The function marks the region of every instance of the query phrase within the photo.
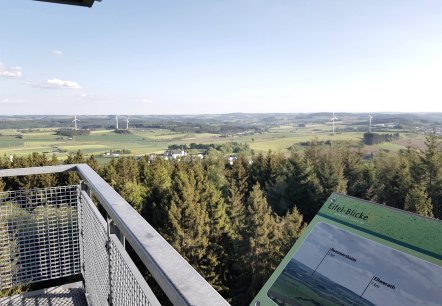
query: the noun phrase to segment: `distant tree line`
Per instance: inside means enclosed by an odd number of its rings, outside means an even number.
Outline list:
[[[114,132],[118,134],[131,134],[130,130],[124,129],[114,129]]]
[[[330,194],[336,192],[378,202],[395,208],[404,209],[429,217],[442,218],[442,154],[441,139],[433,133],[427,137],[425,150],[410,148],[394,153],[380,153],[369,161],[362,160],[361,154],[346,146],[325,146],[313,141],[303,150],[292,150],[289,156],[279,153],[270,152],[251,157],[240,153],[232,165],[226,162],[226,156],[214,148],[209,148],[206,158],[202,160],[176,161],[157,159],[126,157],[112,160],[107,164],[100,167],[93,156],[86,160],[80,152],[70,155],[66,163],[88,163],[110,184],[215,288],[234,305],[247,305],[262,286]],[[3,178],[0,182],[0,189],[11,189],[52,186],[78,183],[78,178],[74,173],[56,175],[50,174],[35,176]],[[7,156],[0,158],[0,168],[39,166],[57,164],[59,160],[35,153],[27,157],[14,157],[13,163]]]
[[[364,133],[363,138],[363,143],[367,145],[373,145],[378,144],[384,142],[389,142],[397,140],[399,140],[400,136],[399,133],[389,134],[368,133]]]
[[[55,132],[56,134],[57,135],[69,137],[71,137],[83,135],[88,135],[90,134],[90,130],[82,129],[75,130],[73,129],[60,129]]]
[[[247,143],[231,142],[220,144],[204,144],[190,143],[189,145],[185,144],[175,144],[168,146],[168,150],[196,150],[207,151],[212,149],[220,152],[226,154],[243,152],[244,153],[251,151],[250,147]]]
[[[136,124],[135,126],[139,128],[154,128],[167,129],[171,130],[175,132],[184,133],[201,133],[224,134],[234,134],[248,132],[252,133],[256,133],[263,132],[267,130],[264,126],[252,126],[252,127],[248,124],[236,124],[232,123],[220,124],[218,123],[214,124],[210,124],[190,122],[186,122],[178,123],[174,122],[172,123],[143,124]]]
[[[320,140],[311,140],[313,141],[300,142],[298,145],[306,147],[311,146],[312,142],[316,144],[314,145],[328,145],[328,146],[332,145],[332,141],[330,140],[318,141]],[[291,149],[296,149],[296,145],[294,146],[292,146]]]
[[[112,153],[117,154],[131,154],[132,151],[128,149],[111,149],[110,151],[111,155]]]

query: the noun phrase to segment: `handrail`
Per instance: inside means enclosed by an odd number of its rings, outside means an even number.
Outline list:
[[[0,170],[0,177],[53,173],[69,171],[76,171],[85,182],[121,232],[148,269],[162,289],[174,305],[229,305],[216,290],[211,287],[206,281],[157,231],[102,178],[91,168],[86,164],[77,164],[75,165],[68,165],[12,169]]]
[[[37,167],[21,168],[1,169],[0,172],[0,177],[22,176],[33,175],[45,174],[52,173],[58,173],[70,171],[76,171],[76,169],[77,165],[73,164],[72,164],[67,165],[47,166]]]

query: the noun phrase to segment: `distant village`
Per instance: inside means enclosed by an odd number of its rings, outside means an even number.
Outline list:
[[[165,160],[180,160],[185,158],[188,159],[197,159],[202,160],[206,155],[202,153],[188,154],[188,152],[184,150],[167,150],[162,154],[149,154],[149,160],[152,161],[158,158],[162,158]],[[117,150],[113,151],[106,152],[101,156],[112,158],[117,158],[124,154],[130,154],[130,152],[125,152],[126,150]],[[237,155],[230,155],[226,158],[230,165],[233,165],[234,161],[237,159]]]

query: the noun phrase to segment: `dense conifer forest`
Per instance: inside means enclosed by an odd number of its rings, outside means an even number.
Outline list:
[[[185,259],[233,305],[247,305],[258,291],[327,198],[334,191],[417,213],[429,217],[442,218],[442,156],[441,139],[433,133],[427,137],[425,150],[411,148],[394,153],[380,153],[371,160],[363,161],[360,153],[344,145],[330,147],[311,140],[305,149],[292,149],[289,155],[275,152],[250,156],[239,153],[232,165],[221,152],[211,147],[204,159],[187,157],[180,161],[144,156],[140,158],[128,157],[114,159],[108,164],[100,166],[94,157],[84,158],[81,152],[71,155],[64,163],[87,163],[93,168],[127,200]],[[73,184],[79,182],[75,174],[45,175],[3,178],[0,182],[0,190],[5,190]],[[0,168],[41,166],[59,164],[57,158],[35,153],[26,157],[14,157],[13,162],[6,156],[0,158]]]

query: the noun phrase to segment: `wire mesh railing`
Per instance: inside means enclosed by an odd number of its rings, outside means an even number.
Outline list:
[[[80,222],[82,266],[82,273],[89,302],[93,305],[107,305],[110,291],[109,274],[109,256],[107,247],[108,237],[106,223],[92,202],[90,204],[88,199],[82,196],[80,200],[81,205],[79,210]]]
[[[137,305],[159,305],[159,303],[148,285],[143,281],[141,281],[142,277],[131,260],[129,260],[127,255],[118,239],[115,235],[111,235],[110,249],[111,259],[111,275],[110,279],[111,283],[111,304],[114,305],[128,306]],[[128,288],[132,288],[131,292],[127,292]]]
[[[116,236],[110,233],[107,223],[100,214],[90,198],[85,192],[82,192],[80,202],[80,226],[83,269],[82,273],[84,278],[87,297],[92,305],[161,305],[145,281],[133,262]]]
[[[29,284],[52,279],[80,274],[80,257],[78,219],[78,186],[66,186],[50,188],[0,192],[0,289]]]

